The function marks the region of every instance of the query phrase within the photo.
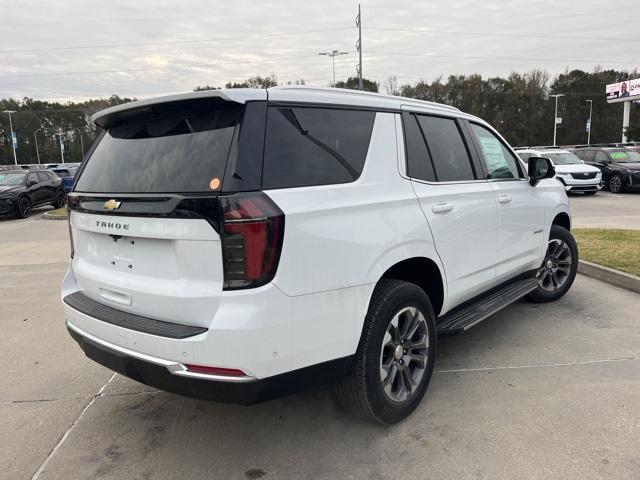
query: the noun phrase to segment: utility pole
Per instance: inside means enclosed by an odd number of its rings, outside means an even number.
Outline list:
[[[2,112],[5,113],[9,115],[10,126],[11,138],[12,147],[14,160],[14,164],[17,165],[17,158],[16,153],[17,143],[17,139],[12,126],[12,119],[11,115],[17,111],[7,110],[6,110]]]
[[[42,163],[40,161],[40,159],[39,152],[37,138],[37,133],[43,129],[40,128],[35,131],[34,132],[34,142],[36,150],[38,164]]]
[[[362,62],[362,30],[361,7],[359,3],[358,8],[358,14],[355,21],[358,28],[358,39],[356,43],[356,48],[358,52],[359,60],[357,67],[358,82],[358,86],[359,90],[363,90]]]
[[[61,157],[61,163],[64,163],[64,148],[63,139],[62,141],[63,134],[62,129],[59,129],[58,133],[54,134],[58,136],[59,136],[59,140]]]
[[[588,132],[588,140],[587,145],[590,146],[590,140],[592,125],[592,105],[593,101],[591,100],[586,100],[587,103],[589,103],[589,116],[587,134]]]
[[[556,94],[554,95],[550,95],[550,97],[555,97],[555,105],[554,124],[553,145],[554,146],[556,146],[556,140],[557,136],[556,134],[559,117],[558,119],[558,98],[566,95],[562,94]]]
[[[333,71],[333,85],[331,86],[335,87],[336,82],[335,75],[335,57],[341,55],[345,55],[349,53],[347,52],[341,52],[337,50],[334,50],[330,52],[319,52],[318,55],[323,55],[331,57],[332,61]]]

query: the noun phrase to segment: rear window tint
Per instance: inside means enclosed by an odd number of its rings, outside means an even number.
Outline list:
[[[97,145],[80,176],[75,190],[79,192],[109,193],[180,193],[211,191],[211,181],[215,178],[222,180],[235,130],[241,119],[244,106],[229,102],[217,102],[214,109],[210,103],[200,108],[193,107],[186,111],[174,112],[164,112],[160,115],[147,114],[143,119],[134,117],[108,130]]]
[[[425,115],[418,115],[417,117],[422,131],[426,139],[428,149],[434,166],[436,181],[440,182],[449,181],[468,181],[476,178],[472,167],[470,157],[456,121],[452,119]]]
[[[376,112],[341,109],[306,107],[270,107],[268,113],[263,173],[263,188],[268,189],[346,183],[356,180],[363,170]]]
[[[432,160],[427,149],[423,135],[417,123],[415,115],[405,115],[404,129],[407,159],[407,173],[412,178],[428,181],[435,181],[435,177]]]

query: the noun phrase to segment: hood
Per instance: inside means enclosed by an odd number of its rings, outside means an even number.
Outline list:
[[[555,165],[555,169],[557,173],[575,173],[596,172],[600,172],[599,168],[586,164],[567,164],[565,165]]]
[[[607,166],[612,167],[615,169],[628,170],[636,171],[640,171],[640,163],[612,163]]]
[[[0,185],[0,196],[18,191],[21,187],[22,186],[16,185],[12,185],[4,186]]]

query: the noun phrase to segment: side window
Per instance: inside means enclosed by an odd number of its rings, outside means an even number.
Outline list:
[[[38,182],[38,179],[35,173],[31,172],[33,173],[29,173],[27,177],[27,184],[34,182]]]
[[[36,173],[39,181],[42,182],[50,181],[50,178],[47,172],[39,172],[41,171],[37,172]]]
[[[595,151],[591,150],[583,150],[585,151],[580,151],[580,156],[578,157],[585,161],[594,161],[595,153]]]
[[[416,119],[415,115],[410,114],[403,116],[404,133],[407,159],[407,173],[409,177],[432,182],[436,180],[432,161],[426,146],[424,138]]]
[[[346,183],[354,181],[359,177],[363,169],[368,149],[376,112],[341,109],[302,107],[270,107],[268,111],[263,173],[263,188],[270,189]]]
[[[608,160],[608,158],[606,154],[602,151],[597,151],[595,157],[595,161],[598,162],[607,162]]]
[[[486,128],[477,124],[471,123],[471,128],[477,139],[481,149],[481,156],[487,168],[488,174],[487,179],[518,179],[523,177],[518,160],[494,134]]]
[[[528,163],[529,158],[534,154],[530,153],[520,153],[518,152],[517,154],[523,162]]]
[[[433,164],[435,180],[439,182],[450,181],[466,181],[476,179],[468,151],[457,123],[454,119],[423,115],[417,115],[419,125],[426,142],[428,151]]]

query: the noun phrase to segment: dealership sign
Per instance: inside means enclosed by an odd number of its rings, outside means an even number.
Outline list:
[[[614,103],[635,100],[640,100],[640,78],[638,79],[630,80],[607,85],[606,88],[606,98],[609,103]]]

